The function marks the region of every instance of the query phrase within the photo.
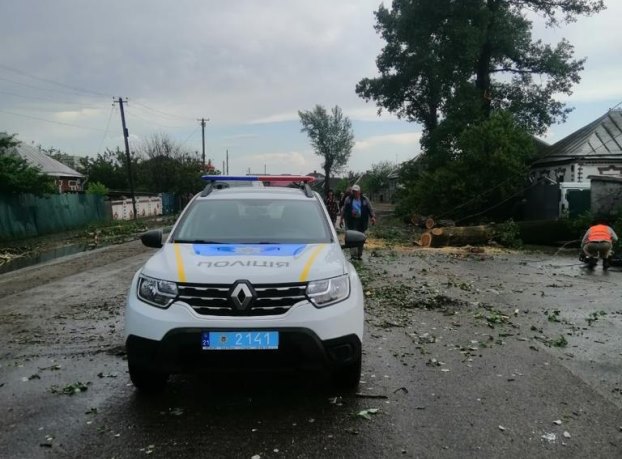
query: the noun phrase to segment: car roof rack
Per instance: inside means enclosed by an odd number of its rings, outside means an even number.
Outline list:
[[[250,182],[290,182],[290,184],[296,184],[304,193],[309,198],[314,197],[313,192],[309,184],[316,180],[313,176],[290,175],[276,175],[272,176],[268,175],[258,176],[238,176],[216,175],[203,175],[202,179],[209,182],[201,193],[200,197],[207,197],[214,189],[225,189],[230,187],[229,182],[239,182],[243,181]]]

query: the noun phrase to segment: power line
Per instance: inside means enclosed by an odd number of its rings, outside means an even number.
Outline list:
[[[91,94],[104,97],[110,97],[110,95],[104,94],[100,92],[77,87],[69,85],[52,80],[36,76],[15,68],[0,64],[0,68],[19,74],[23,75],[32,79],[52,84],[69,89],[74,91]]]
[[[146,122],[152,124],[158,125],[159,127],[163,127],[163,128],[176,130],[180,129],[184,129],[188,126],[172,126],[163,124],[157,121],[153,121],[152,119],[148,119],[136,113],[136,111],[132,110],[132,116],[133,116]],[[129,112],[128,107],[129,109],[129,104],[125,107],[129,114]],[[133,107],[134,110],[137,107]],[[143,113],[145,112],[140,112]]]
[[[181,143],[179,147],[181,148],[182,147],[198,132],[200,126],[197,126],[186,139]]]
[[[27,118],[31,119],[45,122],[55,124],[72,127],[81,129],[98,131],[103,132],[105,131],[102,129],[90,127],[76,125],[68,123],[50,120],[29,115],[22,114],[4,110],[0,110],[0,113],[3,113],[19,117]]]
[[[108,133],[112,116],[112,115],[113,114],[115,107],[114,103],[111,108],[105,130],[104,135],[97,150],[98,153],[101,149],[105,140],[108,136]]]
[[[133,100],[133,103],[142,107],[150,111],[157,113],[166,117],[179,119],[184,120],[193,120],[193,118],[185,117],[186,116],[181,116],[162,111],[148,106],[142,103],[135,100]]]
[[[460,219],[455,221],[456,223],[473,218],[474,217],[487,213],[487,212],[496,208],[515,197],[539,184],[537,181],[524,188],[523,188],[511,195],[507,198],[489,207],[484,210]]]
[[[30,89],[34,89],[39,91],[50,92],[54,92],[66,95],[76,96],[80,94],[77,93],[59,89],[49,88],[44,88],[17,81],[4,77],[0,76],[0,80],[25,87]]]
[[[75,102],[70,102],[57,100],[49,98],[19,94],[11,92],[5,91],[0,90],[0,94],[3,94],[16,97],[35,100],[41,101],[52,102],[62,105],[73,105],[78,106],[84,108],[100,108],[93,105],[85,105]]]

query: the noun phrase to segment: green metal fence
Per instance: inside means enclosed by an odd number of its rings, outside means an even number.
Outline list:
[[[75,194],[51,195],[39,197],[27,194],[20,195],[0,195],[0,240],[6,240],[17,239],[64,231],[84,226],[96,221],[107,220],[107,215],[104,197],[95,195]]]

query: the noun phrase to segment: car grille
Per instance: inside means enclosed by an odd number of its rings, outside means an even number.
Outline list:
[[[307,283],[290,283],[286,284],[261,284],[253,285],[257,297],[243,310],[239,310],[234,307],[231,298],[232,285],[222,284],[178,284],[178,295],[177,300],[187,303],[198,313],[202,315],[219,316],[255,316],[278,315],[284,314],[296,304],[307,299],[306,293]]]

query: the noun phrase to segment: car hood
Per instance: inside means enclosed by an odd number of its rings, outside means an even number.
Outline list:
[[[142,271],[144,275],[177,282],[215,284],[231,284],[238,280],[247,280],[253,283],[284,283],[301,282],[338,276],[346,273],[346,261],[339,245],[334,243],[318,244],[184,244],[168,243],[149,259]]]

